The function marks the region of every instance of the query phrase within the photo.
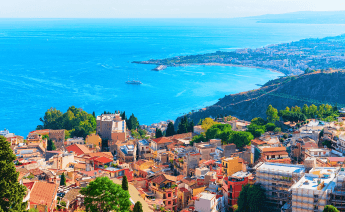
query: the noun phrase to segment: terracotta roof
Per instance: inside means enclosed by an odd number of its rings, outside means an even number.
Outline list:
[[[77,164],[74,164],[74,168],[81,169],[86,169],[86,164],[79,163],[75,163]]]
[[[344,162],[345,161],[345,157],[328,157],[327,159],[332,162]]]
[[[67,194],[66,194],[62,200],[66,202],[68,201],[70,202],[74,200],[80,193],[79,193],[81,189],[77,188],[75,188],[70,190],[69,190]]]
[[[41,181],[37,181],[33,186],[33,187],[30,194],[30,200],[28,200],[32,203],[37,204],[47,205],[50,210],[52,206],[52,204],[56,196],[58,187],[58,184],[50,183]]]
[[[35,176],[43,174],[43,171],[38,168],[34,169],[31,169],[29,172]]]
[[[266,156],[269,155],[287,155],[289,154],[285,151],[275,151],[273,152],[266,152],[262,154]]]
[[[102,163],[109,163],[113,161],[113,159],[110,159],[106,157],[99,157],[92,160]]]
[[[139,161],[135,162],[135,164],[140,166],[141,165],[145,163],[147,161],[141,160],[137,160]]]
[[[102,157],[107,157],[111,159],[113,159],[114,156],[113,155],[111,152],[98,152],[96,153],[89,153],[88,155],[92,157],[96,157],[96,156],[101,157],[104,156]]]
[[[169,139],[165,137],[159,137],[161,138],[153,139],[154,142],[158,144],[166,143],[170,143],[173,142]]]
[[[263,153],[267,152],[280,151],[286,151],[286,147],[270,147],[266,148],[263,148],[262,151]]]
[[[312,142],[308,142],[306,143],[301,147],[306,148],[317,148],[318,146],[316,143]]]
[[[28,183],[23,183],[23,185],[27,187],[27,189],[31,190],[35,182],[30,182]]]
[[[78,155],[86,154],[90,154],[91,152],[85,145],[77,144],[72,144],[74,145],[67,146],[66,149],[69,152],[74,152]]]
[[[20,173],[19,174],[18,181],[20,181],[23,177],[29,173],[29,171],[27,169],[23,168],[17,168],[16,171]]]
[[[164,174],[159,174],[161,175],[156,176],[151,182],[158,184],[160,184],[166,180],[167,180],[167,179]]]

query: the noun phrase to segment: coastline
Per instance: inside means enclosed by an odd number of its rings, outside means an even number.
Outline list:
[[[194,64],[178,64],[174,66],[166,66],[169,67],[186,66],[198,65],[203,66],[201,65],[214,66],[226,66],[239,67],[254,68],[259,69],[263,69],[278,73],[285,75],[283,76],[287,76],[286,74],[277,70],[270,68],[265,68],[257,66],[251,66],[239,65],[231,64],[215,63],[194,63],[196,64],[192,63]]]

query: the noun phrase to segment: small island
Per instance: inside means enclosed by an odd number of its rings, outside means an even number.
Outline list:
[[[238,66],[258,68],[262,68],[280,72],[286,75],[298,75],[303,73],[307,70],[319,70],[332,68],[336,69],[345,67],[345,34],[334,37],[328,37],[320,39],[304,39],[299,41],[287,43],[270,45],[262,48],[252,49],[247,48],[229,52],[219,51],[212,53],[194,55],[180,56],[164,59],[153,59],[146,61],[135,61],[132,63],[147,64],[157,64],[157,69],[162,70],[168,67],[195,65],[208,65],[231,66]]]

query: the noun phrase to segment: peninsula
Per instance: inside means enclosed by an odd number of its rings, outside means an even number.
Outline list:
[[[160,67],[168,67],[194,65],[221,65],[238,66],[262,68],[280,72],[286,75],[298,75],[303,73],[308,69],[319,70],[332,68],[334,69],[343,68],[345,65],[345,34],[334,37],[328,37],[320,39],[304,39],[299,41],[287,43],[270,45],[265,47],[254,49],[245,48],[229,52],[219,51],[212,53],[193,55],[179,56],[171,58],[161,59],[153,59],[146,61],[135,61],[132,63],[147,64],[154,64]]]

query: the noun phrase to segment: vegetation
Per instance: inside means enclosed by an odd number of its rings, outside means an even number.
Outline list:
[[[216,124],[212,126],[205,132],[197,136],[194,136],[191,142],[191,144],[196,143],[203,142],[208,140],[217,138],[222,140],[223,144],[228,144],[233,143],[235,144],[237,148],[242,148],[247,145],[250,145],[251,140],[253,139],[253,135],[249,132],[235,131],[233,131],[231,125],[227,124]]]
[[[167,137],[175,135],[175,133],[174,126],[172,122],[169,122],[167,127],[166,134]]]
[[[143,212],[142,205],[140,201],[137,201],[134,206],[133,211],[134,212]]]
[[[85,196],[84,200],[84,204],[86,208],[86,211],[91,211],[108,212],[112,211],[119,212],[129,212],[130,210],[131,203],[129,199],[130,197],[129,192],[122,189],[121,186],[114,183],[107,177],[99,177],[92,181],[91,181],[89,185],[85,188],[81,189],[80,193]]]
[[[50,139],[49,139],[47,143],[47,151],[51,151],[56,150],[56,147],[54,142]]]
[[[264,203],[266,198],[263,189],[258,185],[252,185],[246,184],[248,185],[243,186],[238,199],[238,208],[235,212],[252,212],[265,211],[265,207]]]
[[[133,113],[128,120],[126,118],[126,124],[128,129],[130,130],[134,129],[135,131],[139,126],[139,122],[138,120],[134,115]],[[123,113],[125,113],[124,111]]]
[[[291,108],[291,112],[288,107],[284,110],[279,110],[279,115],[281,116],[284,121],[297,122],[305,122],[307,118],[308,119],[314,118],[318,118],[324,121],[336,121],[339,114],[337,106],[332,106],[327,104],[323,104],[318,107],[313,104],[312,105],[308,107],[305,103],[301,110],[301,108],[297,106]]]
[[[326,205],[324,208],[323,212],[339,212],[339,210],[335,207],[332,205]]]
[[[148,138],[147,133],[145,130],[139,128],[136,130],[132,129],[131,132],[131,136],[135,138],[136,139],[144,139]]]
[[[278,111],[276,108],[272,107],[272,105],[269,105],[266,111],[267,119],[269,123],[274,123],[279,120]]]
[[[66,177],[64,171],[61,176],[60,183],[61,186],[66,186]]]
[[[205,132],[214,125],[219,123],[217,122],[216,122],[211,118],[206,118],[202,121],[201,126],[202,128]]]
[[[178,125],[177,135],[178,134],[180,134],[189,132],[193,132],[194,123],[192,119],[191,123],[187,118],[187,116],[184,116],[181,120],[181,121]]]
[[[128,181],[126,175],[124,175],[122,179],[122,189],[126,191],[128,191]]]
[[[163,137],[163,132],[160,130],[162,129],[156,128],[155,137],[158,138]]]
[[[13,162],[16,158],[16,157],[10,147],[10,145],[6,138],[0,135],[0,195],[0,211],[5,211],[22,212],[26,211],[27,202],[23,202],[23,199],[26,194],[26,187],[22,185],[18,182],[18,178],[19,174],[16,170],[15,166]]]
[[[75,136],[80,137],[85,137],[90,134],[95,132],[97,126],[95,117],[91,114],[89,114],[81,109],[72,106],[68,108],[67,112],[63,113],[55,108],[51,108],[46,111],[44,117],[39,119],[43,125],[38,125],[36,129],[64,129],[68,130],[70,135],[73,137]]]

